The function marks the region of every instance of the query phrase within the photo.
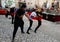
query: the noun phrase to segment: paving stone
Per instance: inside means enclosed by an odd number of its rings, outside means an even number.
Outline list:
[[[17,42],[59,42],[59,41],[52,37],[46,34],[45,34],[42,32],[38,30],[37,33],[34,33],[34,30],[37,25],[37,21],[34,21],[33,26],[31,31],[28,31],[32,34],[26,34],[28,33],[22,34],[21,35],[21,30],[19,28],[18,30],[14,41]],[[11,42],[13,31],[14,27],[12,23],[11,25],[11,19],[5,18],[5,16],[4,15],[0,15],[0,42]],[[24,23],[25,21],[24,30],[26,32],[29,26],[28,23],[29,25],[28,18],[27,20],[25,16],[23,20],[25,20]],[[47,22],[48,24],[50,23],[48,22]],[[44,24],[43,27],[45,24],[44,22]],[[48,28],[48,27],[47,26],[47,28]]]

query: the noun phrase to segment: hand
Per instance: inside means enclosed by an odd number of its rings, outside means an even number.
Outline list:
[[[39,13],[38,16],[41,16]]]

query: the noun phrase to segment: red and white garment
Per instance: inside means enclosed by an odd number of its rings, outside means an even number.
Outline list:
[[[41,20],[43,18],[41,16],[37,16],[37,13],[36,12],[32,12],[30,15],[30,19],[33,20]]]

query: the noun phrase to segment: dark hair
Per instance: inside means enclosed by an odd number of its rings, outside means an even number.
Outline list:
[[[22,8],[26,8],[26,4],[24,4],[20,7]]]

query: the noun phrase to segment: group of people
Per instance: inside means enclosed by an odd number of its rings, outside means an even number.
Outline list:
[[[12,17],[12,24],[14,24],[13,36],[12,37],[12,42],[14,42],[14,39],[17,32],[19,26],[21,29],[21,33],[25,33],[24,30],[24,24],[23,17],[24,15],[28,18],[29,22],[29,27],[26,33],[29,34],[30,34],[29,31],[29,29],[30,31],[33,23],[33,19],[37,20],[38,21],[38,25],[35,29],[34,31],[36,34],[37,29],[41,26],[41,22],[42,16],[41,17],[42,11],[42,9],[39,10],[37,6],[35,10],[34,8],[33,11],[29,14],[27,14],[26,9],[26,5],[24,3],[20,8],[14,11],[14,8],[11,8],[12,12],[11,10],[10,13]],[[28,12],[29,12],[29,11],[28,10]],[[14,20],[13,21],[13,19],[14,19]]]

